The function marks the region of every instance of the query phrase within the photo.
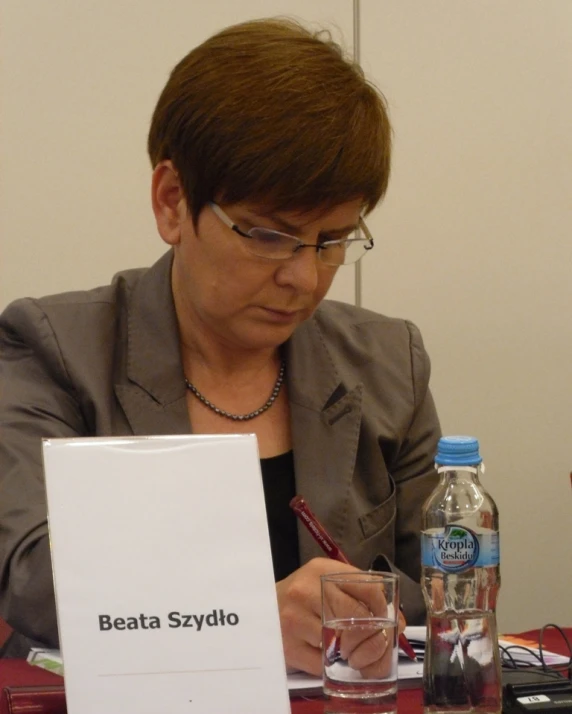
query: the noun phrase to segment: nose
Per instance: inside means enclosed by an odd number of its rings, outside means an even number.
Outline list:
[[[276,282],[282,286],[292,286],[299,294],[310,294],[314,292],[318,285],[320,268],[324,265],[320,260],[316,251],[313,247],[295,252],[292,257],[280,263],[275,275]]]

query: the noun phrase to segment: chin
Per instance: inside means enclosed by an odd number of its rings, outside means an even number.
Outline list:
[[[292,326],[272,329],[267,328],[259,330],[253,330],[249,334],[248,332],[240,334],[240,342],[246,347],[250,349],[274,349],[278,347],[289,339],[298,325],[297,324]]]

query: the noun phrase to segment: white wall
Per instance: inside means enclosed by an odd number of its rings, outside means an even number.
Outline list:
[[[1,0],[0,15],[0,308],[23,294],[34,296],[108,283],[117,270],[151,264],[166,249],[155,229],[149,198],[150,168],[146,153],[146,138],[152,111],[171,69],[188,51],[222,27],[256,17],[290,15],[311,25],[325,26],[352,51],[353,13],[351,0],[249,0],[245,3],[232,0],[142,2],[133,0],[99,0],[95,2],[72,0]],[[355,294],[354,270],[349,268],[339,272],[331,296],[352,302]]]
[[[568,474],[572,467],[572,240],[572,146],[569,127],[572,114],[572,4],[567,0],[482,0],[459,3],[452,0],[361,0],[361,62],[388,96],[395,130],[395,162],[387,201],[368,221],[377,239],[375,251],[363,263],[363,304],[384,313],[409,317],[420,325],[433,360],[433,386],[445,431],[479,435],[488,467],[486,483],[499,503],[502,520],[502,569],[501,630],[520,630],[550,621],[572,622],[572,502]],[[144,150],[151,111],[171,68],[189,49],[221,27],[252,17],[287,14],[339,28],[352,47],[352,0],[213,0],[201,4],[180,0],[148,1],[2,0],[0,16],[0,307],[20,295],[36,295],[106,283],[118,269],[148,264],[163,252],[148,201],[150,170]],[[352,269],[341,272],[330,296],[352,302],[355,291]]]
[[[502,589],[499,616],[500,630],[516,631],[550,622],[572,623],[572,498],[569,474],[572,469],[572,4],[567,0],[483,0],[462,3],[445,0],[361,0],[361,61],[388,97],[395,131],[393,175],[386,202],[369,221],[377,246],[363,263],[363,304],[375,310],[412,319],[421,327],[433,363],[432,384],[445,433],[472,433],[480,438],[487,469],[485,483],[497,501],[501,516]]]

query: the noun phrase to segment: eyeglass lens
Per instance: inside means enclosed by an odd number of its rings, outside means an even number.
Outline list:
[[[251,252],[261,257],[269,257],[275,259],[288,259],[298,250],[302,249],[303,245],[293,237],[276,231],[254,228],[248,232],[249,237],[247,245]],[[326,264],[339,265],[355,262],[366,252],[368,242],[357,231],[347,236],[346,240],[321,247],[318,251],[319,258]]]

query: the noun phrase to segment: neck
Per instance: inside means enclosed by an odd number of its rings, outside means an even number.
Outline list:
[[[186,376],[198,373],[212,379],[219,379],[223,382],[239,380],[249,381],[266,369],[276,373],[281,360],[279,348],[274,346],[258,349],[248,349],[225,339],[208,329],[191,308],[177,299],[177,294],[174,290],[174,300],[179,330],[179,338],[182,362]]]
[[[278,349],[274,349],[255,351],[240,350],[222,345],[205,343],[199,340],[188,341],[181,337],[181,353],[184,370],[186,375],[200,375],[207,376],[211,379],[218,379],[222,382],[235,381],[241,381],[250,382],[253,378],[271,367],[273,373],[277,370],[280,363],[280,355]]]

